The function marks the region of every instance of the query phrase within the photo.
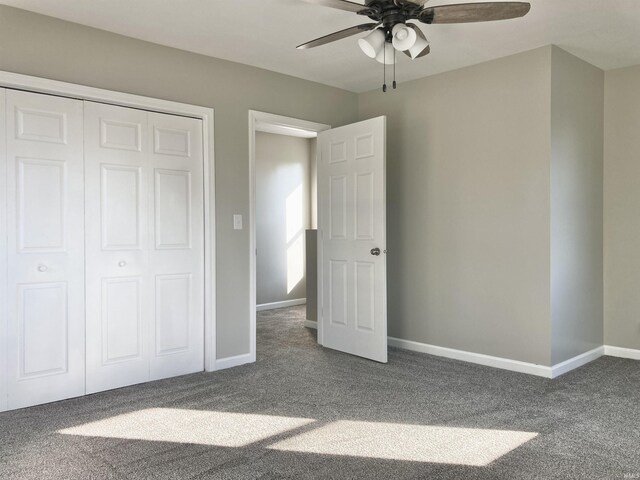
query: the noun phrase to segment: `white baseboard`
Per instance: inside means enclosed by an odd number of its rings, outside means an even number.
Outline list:
[[[261,304],[256,306],[256,311],[261,311],[282,308],[300,305],[306,304],[306,298],[299,298],[301,299],[296,299],[284,301],[276,302]]]
[[[606,345],[604,347],[604,355],[612,356],[616,357],[636,360],[640,360],[640,350]]]
[[[255,362],[255,359],[251,353],[250,353],[219,359],[216,359],[215,363],[215,367],[216,371],[234,367],[242,365],[249,363]]]
[[[604,355],[605,349],[603,345],[594,349],[555,365],[551,369],[551,378],[555,378],[561,375],[584,365]]]
[[[584,353],[552,367],[482,354],[431,345],[413,341],[389,337],[387,342],[391,346],[452,359],[459,360],[490,367],[498,368],[521,373],[529,374],[551,379],[568,372],[598,358],[604,354],[604,347],[599,347],[588,352]]]
[[[498,357],[464,351],[412,341],[390,337],[388,337],[388,345],[414,351],[477,364],[502,369],[539,376],[551,379],[552,371],[551,367],[530,363]]]
[[[317,329],[317,321],[307,320],[305,318],[304,322],[304,326],[308,328],[315,329]]]

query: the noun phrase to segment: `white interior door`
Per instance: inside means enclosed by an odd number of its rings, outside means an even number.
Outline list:
[[[87,291],[87,393],[204,370],[204,245],[202,124],[199,120],[89,102],[85,102],[86,211]]]
[[[386,173],[385,169],[386,151],[386,116],[372,119],[319,133],[318,189],[319,223],[321,249],[319,270],[321,278],[321,322],[319,339],[323,346],[382,362],[387,362],[386,262],[386,200],[385,191]]]
[[[82,101],[11,90],[6,90],[7,225],[8,229],[8,344],[7,373],[8,408],[12,409],[82,395],[85,390],[84,269],[84,230],[82,125]]]
[[[147,137],[147,112],[138,110],[89,102],[85,102],[86,251],[87,337],[87,394],[113,388],[149,381],[149,309],[144,307],[150,304],[148,261],[149,230],[148,179],[150,167],[149,148]]]

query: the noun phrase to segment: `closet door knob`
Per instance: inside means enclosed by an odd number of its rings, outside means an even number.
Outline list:
[[[121,267],[121,268],[126,266],[126,261],[122,260],[118,262],[118,266]]]
[[[49,269],[48,268],[46,265],[40,264],[39,266],[38,264],[37,270],[40,272],[45,272]]]

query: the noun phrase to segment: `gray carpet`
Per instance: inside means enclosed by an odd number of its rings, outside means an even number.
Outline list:
[[[196,374],[0,414],[0,479],[158,479],[280,479],[358,479],[610,479],[640,478],[640,363],[607,356],[553,381],[391,348],[387,366],[317,347],[314,331],[302,327],[303,306],[258,314],[258,363],[211,374]]]

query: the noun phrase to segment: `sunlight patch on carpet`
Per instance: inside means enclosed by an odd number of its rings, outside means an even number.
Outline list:
[[[62,434],[69,435],[217,446],[222,447],[242,447],[290,432],[290,437],[265,446],[267,449],[308,454],[333,455],[392,460],[476,466],[486,466],[539,435],[533,432],[439,426],[341,420],[306,430],[301,433],[292,431],[316,422],[312,419],[253,414],[166,408],[151,408],[124,414],[57,431]]]
[[[349,456],[370,458],[477,466],[485,466],[536,437],[537,433],[531,432],[416,425],[354,421],[336,421],[324,426],[294,436],[269,446],[268,448],[283,451],[306,453]]]
[[[124,414],[58,431],[58,433],[70,435],[181,443],[229,447],[242,447],[303,426],[316,421],[311,419],[251,414],[181,409],[151,408]]]

